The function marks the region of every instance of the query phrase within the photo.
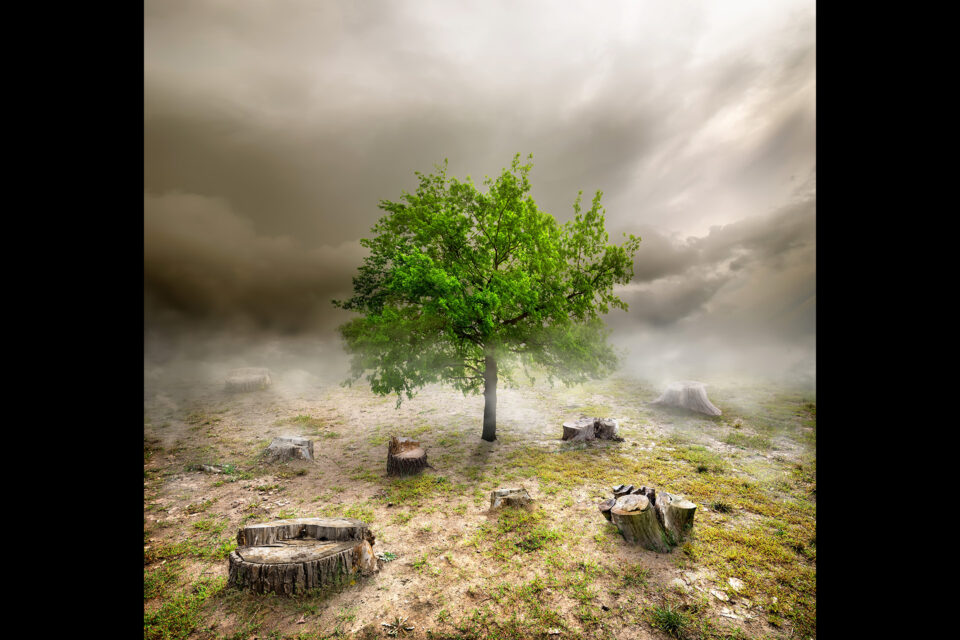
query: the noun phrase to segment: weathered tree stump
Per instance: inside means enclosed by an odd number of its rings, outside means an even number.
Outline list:
[[[227,391],[236,392],[244,392],[265,389],[272,384],[272,378],[269,370],[265,368],[241,368],[232,370],[228,373],[225,385]]]
[[[268,461],[287,460],[291,459],[314,460],[313,440],[298,436],[279,436],[274,439],[264,452],[264,459]]]
[[[301,518],[277,521],[245,527],[238,531],[238,548],[229,555],[229,584],[259,593],[269,592],[290,595],[330,583],[342,575],[358,574],[368,575],[378,570],[378,564],[372,548],[375,538],[366,523],[352,519]]]
[[[409,475],[418,473],[429,466],[425,452],[418,442],[406,437],[392,437],[388,446],[387,469],[387,475]]]
[[[663,553],[669,552],[673,546],[679,544],[692,530],[696,505],[680,496],[657,491],[650,487],[635,487],[631,485],[619,485],[613,488],[614,497],[598,503],[598,509],[607,520],[617,525],[625,540],[651,550]]]
[[[657,496],[655,504],[658,519],[665,530],[669,531],[677,542],[683,540],[688,534],[692,530],[696,508],[695,504],[681,497],[662,492]]]
[[[617,499],[610,511],[612,522],[617,525],[625,540],[632,543],[641,545],[645,548],[663,553],[669,552],[671,548],[669,541],[665,534],[656,517],[655,510],[646,496],[631,494]]]
[[[591,440],[595,438],[594,420],[591,418],[582,418],[575,421],[562,423],[563,431],[562,440],[580,441]]]
[[[564,422],[562,440],[579,441],[584,441],[596,439],[606,439],[618,441],[624,441],[619,435],[617,421],[612,419],[582,417],[575,421]]]
[[[493,510],[506,506],[519,507],[526,507],[532,503],[532,498],[524,487],[518,488],[509,488],[492,490],[490,498],[490,509]]]
[[[682,408],[712,416],[720,416],[722,412],[707,399],[704,383],[690,381],[672,382],[667,388],[652,404]]]

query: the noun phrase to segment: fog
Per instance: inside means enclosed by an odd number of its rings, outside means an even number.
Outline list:
[[[612,242],[624,231],[641,236],[632,282],[617,289],[630,308],[606,316],[624,373],[660,383],[673,379],[767,379],[812,386],[816,379],[816,124],[815,2],[804,0],[778,2],[610,2],[600,10],[586,2],[257,2],[146,0],[144,7],[144,371],[147,396],[164,384],[220,381],[231,367],[264,366],[276,371],[279,388],[298,393],[343,380],[349,365],[335,328],[353,316],[330,303],[351,293],[351,279],[365,254],[359,243],[383,212],[376,205],[416,186],[414,171],[427,172],[447,158],[449,175],[481,179],[507,166],[515,153],[533,153],[532,194],[541,208],[567,221],[579,189],[587,200],[601,189]]]

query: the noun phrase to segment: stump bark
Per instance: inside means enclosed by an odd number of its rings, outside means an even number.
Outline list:
[[[708,400],[704,383],[690,381],[672,382],[667,388],[652,404],[682,408],[712,416],[721,416],[721,411]]]
[[[531,497],[524,487],[518,488],[507,488],[492,490],[490,498],[490,509],[494,510],[504,506],[523,507],[530,505],[532,501]]]
[[[680,496],[657,491],[651,487],[627,485],[618,485],[612,489],[614,497],[598,503],[598,509],[605,518],[617,526],[625,540],[651,550],[663,553],[669,552],[673,546],[678,545],[692,530],[696,505]]]
[[[418,442],[406,437],[392,437],[388,446],[387,469],[387,475],[409,475],[418,473],[429,466],[425,452]]]
[[[264,452],[264,456],[267,461],[288,460],[292,459],[313,460],[314,456],[313,441],[306,438],[298,436],[279,436],[274,439]]]
[[[228,374],[225,383],[226,391],[237,392],[244,392],[265,389],[272,384],[272,378],[269,370],[265,368],[241,368],[232,370]]]
[[[591,440],[595,438],[594,420],[591,418],[583,418],[570,422],[564,422],[562,426],[563,430],[562,440],[581,441]]]
[[[671,548],[669,541],[658,521],[655,510],[646,496],[630,494],[617,499],[614,505],[610,510],[612,521],[619,529],[625,540],[631,543],[638,544],[645,548],[663,553],[669,552]]]
[[[596,418],[582,417],[575,421],[564,422],[562,426],[563,430],[562,441],[584,441],[596,439],[605,439],[619,441],[624,441],[619,435],[617,421],[609,418]]]
[[[662,492],[656,498],[655,505],[659,520],[665,530],[669,532],[679,544],[692,530],[696,508],[695,504],[681,497]]]
[[[277,521],[245,527],[238,531],[238,548],[229,555],[229,584],[259,593],[269,592],[290,595],[331,583],[341,576],[354,574],[369,575],[379,568],[372,548],[375,538],[366,523],[353,519],[301,518]]]

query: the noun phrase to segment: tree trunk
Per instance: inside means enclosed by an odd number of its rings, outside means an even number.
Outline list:
[[[491,352],[488,352],[485,357],[484,388],[485,403],[484,408],[482,439],[492,442],[496,440],[496,390],[498,377],[497,376],[497,363]]]

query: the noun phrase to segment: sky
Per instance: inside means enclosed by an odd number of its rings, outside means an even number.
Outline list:
[[[630,232],[642,237],[633,282],[618,289],[630,311],[613,310],[605,317],[628,370],[649,376],[739,373],[814,379],[816,338],[816,4],[810,0],[697,2],[677,1],[450,1],[145,0],[144,7],[144,291],[145,361],[163,362],[187,352],[204,355],[233,350],[248,361],[284,348],[313,360],[343,356],[334,328],[352,316],[329,303],[350,294],[351,279],[365,254],[359,242],[383,213],[376,204],[415,189],[416,175],[448,159],[450,176],[495,177],[516,153],[533,154],[532,194],[540,208],[566,221],[578,192],[602,192],[611,239]]]

